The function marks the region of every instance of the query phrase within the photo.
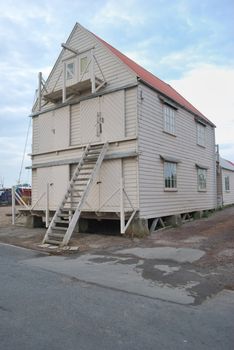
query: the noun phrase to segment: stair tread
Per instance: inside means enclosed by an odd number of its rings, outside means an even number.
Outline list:
[[[52,232],[48,234],[49,239],[52,237],[59,238],[63,239],[64,238],[64,234],[60,233]]]
[[[54,230],[58,230],[67,231],[68,227],[54,226],[52,226],[53,231]]]

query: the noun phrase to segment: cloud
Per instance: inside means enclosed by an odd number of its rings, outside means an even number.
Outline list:
[[[136,26],[144,24],[146,19],[146,16],[142,10],[142,6],[139,6],[139,1],[135,0],[127,0],[129,1],[121,0],[117,1],[113,0],[109,0],[94,16],[92,19],[93,25],[98,27],[112,24],[113,25],[120,26],[124,24],[132,26]]]
[[[225,154],[228,154],[232,161],[234,158],[234,92],[233,88],[234,74],[234,67],[222,67],[206,64],[208,65],[202,65],[187,72],[179,79],[169,81],[170,84],[180,93],[186,98],[216,125],[216,143],[219,143],[221,149],[225,150]],[[226,147],[222,147],[222,145],[226,145]]]
[[[37,20],[41,18],[47,23],[50,24],[53,22],[53,17],[51,12],[49,9],[49,5],[44,2],[42,7],[41,2],[37,4],[27,1],[21,1],[19,6],[19,2],[10,2],[9,1],[1,3],[1,7],[0,18],[2,19],[9,20],[10,22],[19,24],[25,26],[27,26],[28,21]]]

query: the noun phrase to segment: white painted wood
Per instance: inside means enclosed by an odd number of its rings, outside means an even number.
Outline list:
[[[223,204],[225,205],[234,204],[234,171],[229,170],[225,169],[222,169],[222,177],[223,195]],[[225,178],[226,176],[230,176],[229,177],[230,190],[228,191],[225,190]]]
[[[124,137],[124,90],[116,92],[101,96],[103,97],[100,100],[100,107],[101,117],[105,120],[102,124],[102,132],[100,137],[102,142],[118,140]]]
[[[86,144],[92,141],[92,142],[96,142],[100,141],[100,137],[98,136],[97,135],[97,115],[100,111],[100,98],[98,97],[88,100],[87,100],[80,102],[80,115],[81,143]]]
[[[120,233],[123,234],[125,233],[124,226],[125,228],[125,217],[124,200],[124,180],[122,176],[120,178]]]
[[[127,137],[136,136],[137,134],[137,88],[135,87],[136,88],[127,89],[125,92],[125,136]]]
[[[112,160],[104,161],[100,170],[99,181],[99,191],[100,198],[99,207],[102,207],[102,211],[110,212],[111,211],[119,211],[119,207],[120,195],[117,191],[120,185],[121,171],[121,159]],[[111,198],[110,198],[114,191],[116,194]],[[109,197],[110,200],[106,202]]]
[[[16,213],[15,204],[15,186],[13,186],[11,190],[12,198],[12,225],[15,225],[15,217]]]
[[[77,145],[81,144],[81,130],[80,111],[80,105],[79,103],[75,105],[73,105],[71,106],[70,125],[70,134],[71,140],[70,142],[71,146]]]
[[[41,197],[41,200],[37,204],[35,208],[36,209],[46,210],[46,196],[42,196],[42,195],[46,193],[47,183],[51,184],[50,185],[50,193],[49,210],[55,210],[63,195],[66,189],[69,179],[69,168],[67,164],[62,166],[43,168],[37,169],[34,175],[33,180],[33,204]],[[34,183],[36,187],[36,192],[34,192]]]
[[[215,148],[214,129],[208,125],[206,128],[206,148],[198,146],[196,140],[196,123],[193,115],[180,108],[176,111],[176,137],[163,132],[163,121],[162,104],[159,99],[156,92],[143,85],[138,88],[142,91],[142,100],[139,95],[138,101],[139,137],[139,183],[140,217],[148,218],[152,218],[184,212],[213,208],[216,206],[216,189],[215,166]],[[181,163],[177,164],[177,172],[178,192],[168,192],[164,191],[164,181],[163,162],[160,158],[160,154],[180,159]],[[197,187],[197,176],[196,163],[203,164],[208,167],[207,188],[207,192],[198,192]]]
[[[32,153],[38,153],[39,151],[39,117],[36,117],[32,119]]]
[[[122,160],[123,167],[124,187],[127,194],[134,208],[138,209],[139,206],[138,201],[138,193],[137,172],[137,159],[136,157],[134,158],[127,158]],[[132,209],[130,204],[125,195],[124,200],[124,206],[126,210],[130,210]]]
[[[107,82],[105,90],[110,90],[114,88],[126,85],[137,81],[136,76],[115,56],[92,34],[79,25],[77,25],[74,29],[66,44],[74,48],[79,51],[91,48],[89,47],[95,47],[93,51]],[[69,57],[72,54],[67,50],[62,50],[62,51],[47,81],[47,89],[50,93],[54,89],[55,83],[56,85],[55,91],[56,90],[62,89],[63,81],[61,73],[63,69],[63,60]],[[103,79],[103,77],[99,69],[97,63],[94,66],[94,73],[98,78]]]
[[[43,153],[44,152],[52,151],[57,150],[61,148],[67,148],[69,145],[69,135],[70,137],[69,128],[70,123],[69,118],[69,107],[68,106],[43,114],[38,117],[38,129],[35,129],[35,137],[37,137],[38,141],[38,151]]]
[[[38,198],[38,188],[37,173],[37,169],[32,169],[32,205],[33,207],[36,202]]]

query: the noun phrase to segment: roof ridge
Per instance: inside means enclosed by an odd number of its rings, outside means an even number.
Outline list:
[[[154,89],[158,91],[177,103],[181,106],[188,110],[192,113],[202,118],[208,123],[213,126],[215,126],[210,120],[186,99],[169,84],[164,81],[143,67],[114,47],[94,33],[88,30],[86,30],[90,33],[99,41],[105,46],[117,57],[126,65],[143,81]]]

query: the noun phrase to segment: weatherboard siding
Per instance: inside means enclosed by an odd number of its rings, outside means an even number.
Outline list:
[[[215,146],[214,129],[208,125],[206,127],[206,147],[204,148],[197,145],[196,140],[196,123],[193,115],[180,108],[176,112],[176,137],[163,132],[163,107],[162,103],[158,97],[157,93],[142,84],[139,88],[138,110],[139,150],[139,193],[140,217],[148,218],[175,214],[185,212],[213,208],[216,206],[215,151],[214,150]],[[164,190],[164,164],[159,155],[177,158],[181,161],[177,165],[177,192],[168,192]],[[207,166],[207,192],[198,192],[196,164]]]
[[[81,137],[80,118],[80,103],[73,105],[70,108],[70,145],[73,146],[81,144]]]
[[[94,47],[94,53],[97,60],[100,66],[104,76],[107,83],[106,87],[101,90],[107,91],[137,82],[135,75],[97,39],[90,33],[83,28],[78,25],[74,30],[67,43],[68,45],[77,50],[80,51]],[[63,76],[62,72],[63,68],[63,60],[73,55],[72,53],[67,50],[63,50],[50,75],[48,79],[46,84],[48,92],[62,89],[63,81]],[[95,64],[95,74],[98,78],[102,79],[102,75],[99,70],[97,64]],[[48,104],[44,108],[48,108]]]
[[[124,185],[124,188],[126,192],[127,196],[125,194],[124,197],[124,206],[125,210],[132,210],[133,205],[134,209],[138,209],[139,208],[138,197],[138,181],[137,177],[138,167],[138,160],[135,156],[134,158],[127,158],[122,160],[122,169]],[[128,195],[129,201],[127,198]],[[131,205],[129,202],[130,199]]]
[[[234,204],[234,171],[231,171],[223,168],[222,171],[222,175],[223,193],[223,205],[225,205]],[[228,176],[229,176],[229,180],[230,190],[228,191],[225,190],[225,177]]]
[[[36,153],[39,152],[39,117],[36,117],[32,119],[32,153]]]
[[[137,134],[137,87],[129,89],[125,89],[125,136],[128,137],[136,136]]]

